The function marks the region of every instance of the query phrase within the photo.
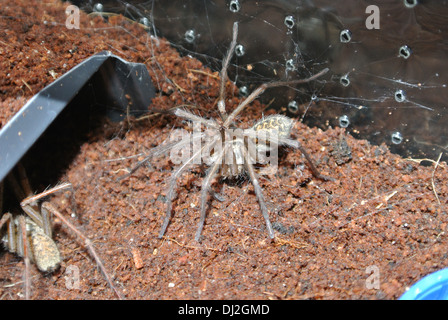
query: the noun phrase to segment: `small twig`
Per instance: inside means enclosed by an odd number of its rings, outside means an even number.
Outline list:
[[[27,82],[22,79],[21,80],[24,84],[30,91],[33,95],[34,93],[32,89],[28,84]]]
[[[118,16],[128,21],[129,22],[134,23],[140,26],[144,29],[148,31],[151,31],[151,27],[149,27],[143,24],[119,14],[111,12],[92,12],[87,15],[89,16],[96,17],[94,16],[107,17],[113,17]]]
[[[434,169],[432,173],[432,177],[431,180],[433,191],[439,205],[440,207],[441,203],[438,196],[436,189],[434,180],[435,172],[438,166],[443,153],[440,153],[440,154],[435,165]]]
[[[136,119],[136,121],[141,121],[147,119],[148,119],[157,115],[164,114],[174,115],[174,111],[179,108],[197,108],[196,106],[192,105],[184,104],[186,105],[181,105],[167,109],[161,109],[153,107],[148,110],[149,111],[148,114],[142,116]]]
[[[208,76],[215,79],[219,80],[219,76],[200,70],[192,69],[187,69],[188,72],[192,72]]]
[[[192,246],[183,244],[171,238],[164,236],[162,236],[162,239],[173,242],[181,247],[189,249],[205,249],[218,252],[223,251],[220,249],[208,247],[194,246]]]
[[[304,243],[300,243],[293,241],[281,238],[277,236],[276,236],[274,240],[277,245],[288,245],[296,249],[300,249],[304,248],[308,246],[308,244]]]
[[[11,288],[22,284],[26,282],[23,280],[22,280],[14,283],[7,284],[2,286],[4,288]],[[37,275],[30,277],[30,282],[33,279],[38,277],[38,275]],[[2,300],[1,297],[0,300]]]
[[[398,190],[394,190],[394,191],[384,197],[384,201],[387,205],[388,200],[393,197],[397,192],[398,194]],[[385,203],[381,202],[380,204],[376,206],[376,209],[378,209]]]
[[[179,85],[172,79],[169,79],[176,87],[179,91],[183,93],[184,92],[186,92],[186,89],[183,88]]]
[[[426,161],[431,162],[435,164],[438,164],[440,159],[440,155],[439,158],[439,160],[435,161],[432,159],[427,158],[419,159],[407,158],[403,160],[405,160],[415,162],[419,164],[421,164],[421,162]],[[440,167],[445,168],[442,164],[439,164]]]
[[[137,158],[146,154],[142,153],[138,153],[140,154],[133,155],[131,156],[118,158],[110,159],[103,160],[103,162],[111,162],[120,161],[120,162],[125,160]],[[124,169],[120,169],[115,172],[117,172]]]

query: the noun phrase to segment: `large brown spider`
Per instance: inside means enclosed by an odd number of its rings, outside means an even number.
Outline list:
[[[224,178],[235,177],[247,172],[252,183],[265,221],[270,238],[274,238],[274,232],[268,216],[268,211],[253,163],[272,164],[275,158],[279,146],[284,145],[299,149],[305,156],[314,175],[322,179],[331,179],[320,174],[313,164],[310,158],[298,141],[289,138],[293,120],[285,116],[277,114],[264,118],[248,129],[238,129],[234,120],[244,109],[268,88],[305,83],[313,80],[328,72],[327,68],[306,79],[284,82],[264,83],[255,90],[228,115],[225,109],[225,87],[228,76],[227,71],[236,43],[238,31],[238,24],[234,22],[232,41],[228,52],[222,63],[219,99],[217,104],[221,119],[206,119],[181,108],[174,109],[173,114],[193,122],[193,127],[200,128],[183,134],[182,139],[163,144],[152,149],[146,154],[145,158],[141,161],[125,175],[119,178],[120,180],[130,175],[151,158],[170,152],[171,160],[180,164],[170,178],[166,199],[167,205],[165,218],[159,234],[159,238],[163,237],[171,217],[173,200],[176,193],[177,180],[191,166],[204,163],[210,167],[202,183],[200,218],[199,224],[194,240],[199,241],[205,220],[207,199],[213,179],[219,175]],[[183,156],[181,160],[173,158],[180,152]],[[205,127],[204,132],[200,129]]]
[[[23,167],[19,163],[16,170],[18,174],[18,179],[13,172],[9,173],[6,179],[10,188],[20,202],[21,208],[26,215],[7,212],[2,215],[0,221],[0,240],[9,252],[15,253],[24,258],[25,264],[25,299],[30,298],[29,264],[31,260],[42,273],[50,273],[58,269],[62,261],[59,251],[52,237],[51,215],[55,215],[73,232],[83,240],[84,244],[94,258],[109,285],[114,291],[118,298],[122,299],[122,295],[115,287],[111,279],[93,245],[91,240],[85,236],[71,223],[49,202],[46,201],[40,202],[46,197],[57,192],[73,188],[70,183],[63,183],[36,195],[32,194],[31,187]],[[4,183],[0,180],[0,213],[2,212],[3,200]],[[5,233],[1,232],[5,225]]]

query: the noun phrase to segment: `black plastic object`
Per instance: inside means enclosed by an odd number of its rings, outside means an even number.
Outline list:
[[[155,90],[145,64],[128,62],[108,52],[102,52],[87,59],[59,78],[30,99],[27,103],[0,131],[0,182],[33,145],[51,124],[58,119],[58,115],[67,107],[72,100],[82,101],[82,103],[90,103],[102,107],[109,118],[114,121],[120,120],[129,112],[134,115],[143,114],[147,111],[152,99],[155,95]],[[70,110],[72,112],[82,112],[82,108]],[[82,117],[74,116],[67,119],[82,119]],[[89,115],[84,115],[85,120]]]
[[[393,152],[416,158],[426,157],[436,159],[442,151],[447,160],[448,122],[448,71],[445,64],[448,59],[448,2],[439,0],[381,0],[377,1],[357,0],[336,1],[332,0],[227,0],[213,1],[189,0],[74,0],[85,11],[120,13],[147,26],[155,36],[165,36],[180,52],[197,57],[214,70],[219,70],[230,41],[233,22],[239,22],[239,32],[235,54],[231,62],[230,77],[241,88],[249,92],[262,82],[305,77],[327,67],[331,70],[324,78],[297,88],[276,88],[266,91],[261,99],[291,116],[302,117],[307,125],[320,127],[337,126],[345,127],[355,137],[368,139],[375,144],[387,143]]]

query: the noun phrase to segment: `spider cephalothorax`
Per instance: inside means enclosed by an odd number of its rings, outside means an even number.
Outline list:
[[[251,164],[259,163],[264,164],[276,165],[277,158],[278,144],[283,144],[279,140],[285,139],[289,138],[290,132],[293,124],[293,120],[283,115],[277,114],[266,117],[260,120],[249,129],[235,129],[223,128],[221,132],[221,142],[224,148],[227,142],[231,143],[225,150],[219,173],[224,177],[235,177],[240,175],[246,171],[244,155],[245,150],[247,150]]]
[[[311,81],[326,73],[328,68],[306,79],[284,82],[264,83],[254,91],[228,115],[225,106],[225,86],[227,79],[227,69],[235,47],[238,30],[238,26],[235,22],[233,29],[233,38],[228,52],[224,60],[221,73],[220,94],[218,102],[218,108],[221,118],[213,119],[207,119],[194,114],[182,108],[174,109],[174,115],[191,121],[196,129],[191,132],[182,131],[180,138],[151,149],[144,159],[137,164],[129,173],[121,178],[127,177],[143,164],[153,157],[170,152],[170,158],[172,162],[179,165],[175,170],[169,181],[166,200],[167,204],[166,215],[159,236],[163,236],[170,220],[177,181],[181,174],[194,165],[204,164],[209,167],[206,175],[202,182],[201,197],[201,209],[200,220],[195,239],[199,241],[205,220],[207,200],[211,185],[215,177],[234,177],[246,172],[252,182],[270,238],[274,238],[274,232],[270,222],[266,205],[254,166],[255,163],[270,165],[276,165],[279,146],[284,145],[300,149],[305,156],[309,163],[314,175],[320,178],[327,179],[321,176],[298,141],[290,139],[290,132],[294,121],[286,116],[277,114],[261,119],[248,129],[240,129],[234,121],[241,111],[268,88],[287,85],[292,85]]]

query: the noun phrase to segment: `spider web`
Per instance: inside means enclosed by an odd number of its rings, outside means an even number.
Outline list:
[[[325,78],[296,88],[287,87],[268,90],[260,99],[282,112],[300,119],[312,127],[343,126],[355,137],[367,139],[376,144],[386,143],[393,151],[405,156],[436,159],[441,152],[447,152],[447,130],[444,124],[447,118],[448,78],[444,65],[447,54],[447,36],[448,6],[444,1],[431,0],[421,3],[409,0],[383,0],[376,3],[379,10],[379,29],[368,29],[366,25],[368,1],[349,0],[341,2],[325,0],[238,1],[234,0],[208,1],[191,0],[185,1],[132,1],[110,0],[98,2],[94,0],[73,2],[87,12],[120,13],[147,26],[153,37],[164,36],[183,54],[196,57],[213,70],[219,71],[230,41],[233,21],[239,21],[239,32],[237,46],[229,71],[230,79],[238,85],[241,93],[249,93],[261,83],[278,80],[289,80],[307,77],[327,67],[331,69]]]

